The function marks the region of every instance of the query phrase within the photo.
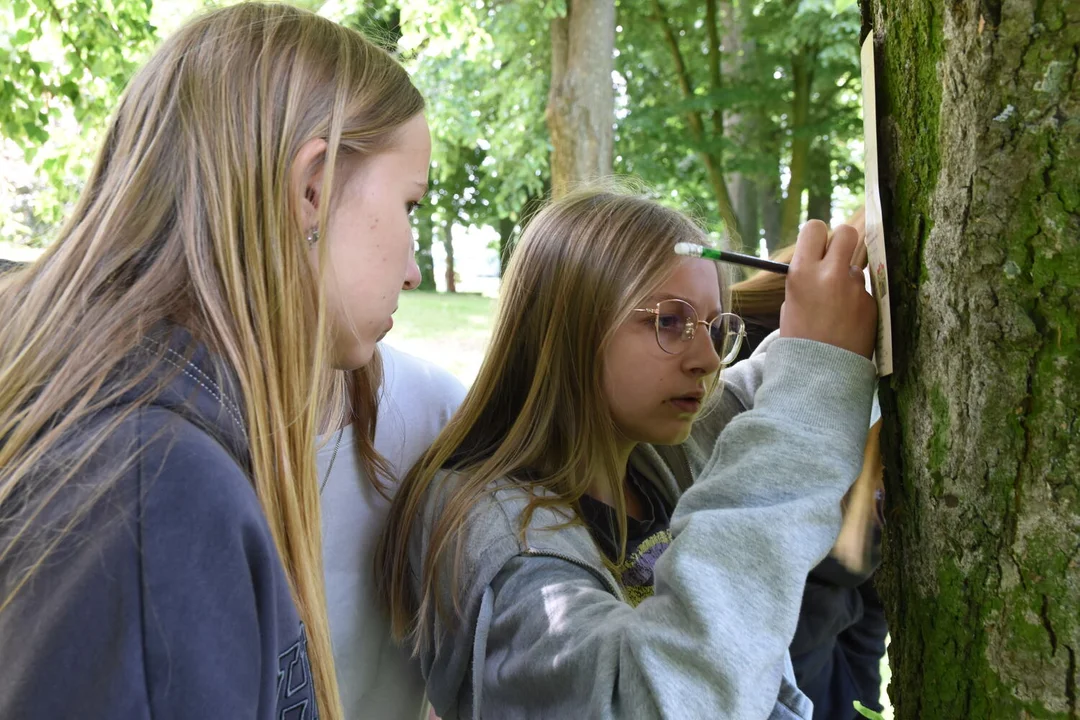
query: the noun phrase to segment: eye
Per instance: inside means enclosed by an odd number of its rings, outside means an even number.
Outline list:
[[[423,207],[423,203],[416,201],[411,201],[407,203],[407,214],[412,215],[417,208]]]
[[[659,328],[663,330],[682,330],[686,323],[685,319],[676,314],[662,313],[656,316],[656,322]]]

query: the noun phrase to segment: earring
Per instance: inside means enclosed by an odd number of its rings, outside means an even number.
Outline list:
[[[307,240],[309,245],[313,245],[318,242],[319,238],[319,233],[318,228],[314,228],[308,233]]]

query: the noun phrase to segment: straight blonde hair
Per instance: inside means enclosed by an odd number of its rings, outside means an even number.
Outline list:
[[[346,156],[362,159],[391,147],[397,128],[423,110],[423,100],[395,59],[356,33],[306,11],[283,5],[249,3],[214,11],[191,22],[163,44],[132,81],[118,107],[85,190],[54,245],[32,267],[0,277],[0,503],[10,508],[34,497],[0,547],[0,562],[38,546],[13,588],[0,601],[2,613],[56,544],[56,539],[34,538],[35,524],[62,488],[73,483],[85,462],[121,422],[162,388],[147,391],[104,431],[79,435],[93,414],[134,389],[151,374],[125,375],[121,365],[150,329],[163,322],[179,323],[221,357],[237,382],[246,418],[251,476],[306,630],[319,714],[326,720],[342,719],[325,606],[315,439],[324,417],[320,401],[343,389],[342,373],[332,378],[325,304],[320,281],[327,250],[320,246],[320,268],[311,267],[308,238],[290,182],[290,169],[302,145],[319,137],[327,142],[321,198],[334,199],[335,170]],[[378,375],[378,361],[353,377],[354,409],[367,462],[378,465],[371,443]],[[85,514],[101,487],[65,525],[69,528]],[[325,229],[330,201],[320,204],[320,229]],[[60,452],[74,463],[48,464]],[[118,460],[113,483],[131,459]]]
[[[626,528],[622,472],[617,459],[617,434],[602,387],[604,351],[615,332],[639,303],[674,271],[680,258],[671,251],[676,242],[707,243],[705,233],[687,217],[646,197],[601,189],[586,189],[570,194],[539,212],[525,229],[506,272],[499,309],[489,346],[477,377],[457,413],[398,488],[377,554],[383,596],[389,606],[393,635],[400,640],[410,636],[416,651],[432,640],[423,631],[432,613],[453,621],[443,599],[448,587],[457,613],[458,557],[468,513],[497,480],[504,477],[535,492],[522,519],[522,532],[536,509],[575,507],[595,477],[606,479],[615,500],[620,546],[625,546]],[[409,542],[439,472],[446,467],[459,471],[432,534],[424,567],[412,568],[409,559]],[[411,578],[420,578],[421,592],[414,595]]]

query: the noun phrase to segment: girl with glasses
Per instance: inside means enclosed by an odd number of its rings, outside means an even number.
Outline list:
[[[419,653],[433,709],[443,718],[632,717],[810,718],[811,704],[796,687],[788,655],[807,572],[825,555],[837,535],[840,499],[860,469],[875,378],[872,362],[876,307],[849,263],[856,240],[850,228],[837,230],[827,250],[823,223],[807,225],[792,265],[782,335],[768,352],[718,375],[742,343],[742,322],[728,311],[720,268],[713,262],[674,255],[675,242],[706,243],[705,234],[687,218],[646,198],[591,189],[571,195],[546,208],[527,226],[504,280],[501,306],[485,362],[456,416],[404,481],[394,501],[380,554],[394,631]]]

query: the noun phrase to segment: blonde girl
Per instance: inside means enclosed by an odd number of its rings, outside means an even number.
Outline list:
[[[133,79],[115,113],[86,189],[56,242],[37,263],[0,278],[0,571],[0,644],[7,662],[0,683],[0,717],[341,718],[325,610],[315,440],[320,427],[339,426],[346,411],[358,425],[369,463],[378,464],[369,439],[378,383],[377,340],[390,328],[399,292],[419,282],[407,213],[424,193],[431,147],[421,98],[398,63],[353,31],[289,6],[250,3],[212,12],[189,23],[163,45]],[[343,397],[347,372],[354,402],[326,413],[325,399]]]

